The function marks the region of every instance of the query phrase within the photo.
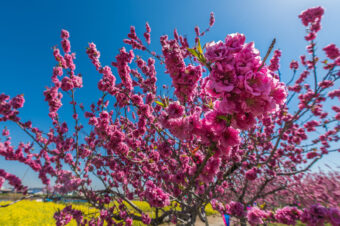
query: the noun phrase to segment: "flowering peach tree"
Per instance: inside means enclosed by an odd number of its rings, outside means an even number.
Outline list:
[[[201,44],[200,37],[206,34],[214,23],[214,17],[211,13],[209,26],[205,31],[195,28],[196,37],[193,45],[175,30],[172,38],[166,35],[160,37],[162,52],[158,54],[149,49],[151,28],[146,23],[145,41],[140,40],[133,26],[124,42],[129,48],[122,47],[111,65],[102,65],[99,52],[93,42],[89,44],[86,53],[100,76],[97,86],[102,95],[87,106],[77,102],[76,92],[83,87],[83,77],[76,73],[75,54],[71,52],[69,31],[61,30],[61,49],[55,47],[53,52],[56,62],[51,79],[53,85],[44,91],[44,96],[49,108],[49,116],[53,124],[48,131],[43,131],[31,122],[20,120],[19,111],[25,101],[21,94],[12,98],[5,94],[0,94],[0,121],[17,125],[31,138],[31,142],[12,145],[9,131],[5,128],[2,133],[3,138],[0,144],[0,154],[8,160],[18,161],[29,166],[38,173],[43,184],[62,194],[74,191],[81,192],[90,205],[100,210],[100,216],[88,216],[70,206],[55,213],[56,225],[66,225],[73,218],[80,225],[130,225],[135,221],[153,225],[169,222],[180,224],[193,225],[199,214],[209,224],[201,209],[210,203],[214,209],[240,219],[242,225],[257,225],[266,222],[277,222],[294,225],[297,219],[310,225],[319,225],[326,221],[339,226],[340,218],[339,203],[303,202],[303,206],[287,202],[285,207],[276,206],[264,208],[254,203],[270,199],[277,193],[290,190],[305,177],[304,173],[324,155],[336,151],[340,128],[339,89],[333,88],[340,77],[340,50],[333,44],[323,47],[328,58],[323,61],[316,56],[316,37],[324,11],[322,7],[315,7],[302,12],[299,16],[306,28],[307,54],[301,56],[299,61],[292,61],[290,65],[293,75],[287,84],[283,83],[279,67],[281,51],[275,50],[272,58],[265,63],[275,45],[275,39],[262,59],[253,42],[246,42],[245,36],[237,33],[227,35],[223,41]],[[19,178],[0,168],[0,185],[6,180],[18,191],[26,191]],[[157,87],[156,66],[172,78],[171,87]],[[63,122],[59,116],[66,100],[73,109],[73,121]],[[145,212],[134,204],[133,200],[146,201],[154,210],[153,214]],[[102,189],[96,190],[91,186],[94,179],[100,181]],[[148,59],[138,56],[138,52],[151,54]]]

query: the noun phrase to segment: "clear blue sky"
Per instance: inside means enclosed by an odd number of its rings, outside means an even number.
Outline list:
[[[35,125],[48,128],[50,123],[47,113],[48,108],[42,93],[46,86],[51,86],[50,80],[52,69],[55,63],[52,53],[52,46],[60,43],[60,29],[66,29],[70,31],[72,48],[77,54],[77,71],[83,74],[85,88],[78,94],[84,101],[96,94],[96,83],[100,77],[88,60],[85,50],[88,42],[95,42],[102,55],[101,59],[104,64],[108,64],[113,60],[129,30],[130,25],[134,25],[141,36],[144,31],[144,25],[147,20],[152,28],[152,42],[151,49],[159,50],[159,36],[163,34],[172,34],[174,28],[192,40],[194,36],[194,26],[199,25],[202,29],[207,26],[210,12],[215,12],[216,22],[212,30],[203,41],[214,40],[223,40],[227,34],[237,32],[244,33],[248,41],[254,41],[257,48],[264,54],[272,39],[276,37],[277,45],[283,52],[281,68],[283,80],[287,81],[291,74],[287,69],[291,59],[305,53],[304,29],[297,16],[301,11],[307,8],[320,5],[325,7],[326,13],[322,21],[323,29],[319,34],[318,45],[323,46],[331,42],[340,45],[340,32],[339,28],[340,14],[340,1],[334,0],[241,0],[237,1],[227,0],[215,0],[205,1],[191,0],[147,1],[129,0],[119,1],[61,0],[57,1],[47,0],[18,1],[13,0],[0,2],[0,26],[1,32],[0,39],[1,47],[0,66],[1,70],[0,93],[4,92],[12,96],[23,93],[26,99],[26,103],[21,115],[26,119],[31,119]],[[28,167],[12,162],[7,162],[0,156],[0,167],[18,175],[22,177]],[[31,186],[39,186],[37,176],[30,169],[24,179],[25,184]],[[13,142],[28,138],[14,127],[9,126],[12,130]],[[335,165],[334,157],[329,157],[322,161]],[[161,83],[167,81],[164,74],[159,73]]]

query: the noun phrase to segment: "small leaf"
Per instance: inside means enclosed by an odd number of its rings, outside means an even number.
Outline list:
[[[202,54],[200,55],[199,56],[199,61],[204,64],[206,63],[206,60],[203,54]]]
[[[227,116],[223,115],[216,116],[218,117],[216,118],[221,119],[225,121],[229,122],[229,120]]]
[[[229,127],[231,123],[232,115],[220,115],[216,117],[219,119],[221,119],[225,121],[227,125],[227,127]]]
[[[155,101],[155,103],[163,107],[165,107],[165,105],[161,102],[159,101]]]
[[[199,56],[195,49],[193,49],[187,48],[188,51],[194,56],[198,58],[199,58]]]
[[[200,41],[200,39],[198,39],[197,48],[198,53],[201,55],[203,55],[203,52],[202,47]]]

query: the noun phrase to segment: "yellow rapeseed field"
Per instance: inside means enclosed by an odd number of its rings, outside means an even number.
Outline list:
[[[39,202],[32,200],[24,200],[4,208],[0,208],[0,226],[49,226],[55,225],[55,221],[53,217],[54,213],[59,209],[63,209],[67,204],[61,204],[50,202]],[[86,214],[95,214],[99,211],[90,207],[85,203],[83,204],[72,204],[73,208],[81,211]],[[134,201],[134,204],[138,206],[141,209],[146,212],[152,217],[154,213],[154,209],[150,207],[148,203],[140,201]],[[207,215],[217,214],[216,213],[209,204],[206,209]],[[68,225],[77,225],[73,219]],[[6,202],[0,202],[0,205],[6,204]],[[141,223],[137,223],[134,225],[142,225]]]
[[[4,208],[0,208],[0,226],[44,226],[55,225],[55,221],[53,217],[54,213],[59,209],[63,209],[66,205],[62,204],[59,204],[51,202],[40,202],[24,200]],[[86,213],[93,213],[98,212],[94,209],[92,209],[85,205],[73,205],[74,208],[82,211]],[[68,225],[77,225],[74,220]],[[1,202],[0,204],[4,204],[7,202]]]

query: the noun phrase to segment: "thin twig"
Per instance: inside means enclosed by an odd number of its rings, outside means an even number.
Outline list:
[[[271,43],[270,47],[269,47],[265,56],[260,67],[259,67],[257,71],[260,71],[263,66],[264,66],[265,62],[269,56],[272,50],[273,49],[276,42],[276,39],[274,38]]]

